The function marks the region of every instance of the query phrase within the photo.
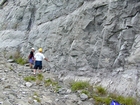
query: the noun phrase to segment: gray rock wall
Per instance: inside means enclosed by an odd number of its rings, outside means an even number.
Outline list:
[[[139,66],[140,58],[139,54],[140,48],[139,49],[140,21],[139,19],[140,15],[140,0],[1,0],[0,3],[0,41],[1,42],[0,47],[2,53],[3,49],[7,51],[6,55],[9,56],[14,53],[8,53],[14,51],[18,48],[21,53],[24,57],[27,57],[31,47],[35,47],[36,51],[41,46],[45,55],[51,61],[48,66],[53,69],[62,70],[62,69],[71,70],[89,70],[103,68],[116,68],[121,66],[124,67],[130,67]],[[44,62],[44,66],[47,66],[46,62]]]

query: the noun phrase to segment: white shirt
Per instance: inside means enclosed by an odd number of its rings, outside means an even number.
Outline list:
[[[34,57],[35,57],[35,60],[38,61],[42,61],[45,57],[42,53],[38,52],[37,52]]]

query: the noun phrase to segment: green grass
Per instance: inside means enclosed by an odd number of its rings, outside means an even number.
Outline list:
[[[40,103],[41,101],[39,97],[34,97],[35,100]]]
[[[95,88],[97,93],[101,95],[105,95],[106,94],[106,90],[102,87],[100,86],[96,86]]]
[[[44,78],[45,77],[41,74],[38,74],[37,77],[38,80],[42,81]]]
[[[40,103],[41,101],[38,94],[35,92],[32,98],[38,102]]]
[[[13,59],[13,58],[12,54],[9,58],[9,59]]]
[[[91,97],[91,93],[87,90],[83,90],[80,92],[85,94],[90,98]]]
[[[121,104],[126,105],[140,105],[136,99],[132,97],[126,97],[115,94],[110,93],[106,91],[106,89],[101,86],[96,86],[94,87],[92,86],[87,82],[78,81],[76,82],[71,83],[71,90],[75,92],[75,91],[80,90],[81,90],[81,93],[83,93],[87,95],[89,97],[94,99],[94,104],[97,105],[109,105],[112,100],[116,100],[117,101]]]
[[[85,89],[89,87],[89,83],[88,82],[78,81],[79,82],[75,82],[71,83],[71,90],[74,91]]]
[[[109,96],[110,98],[115,100],[121,103],[121,104],[130,105],[137,105],[137,103],[138,103],[136,99],[132,97],[126,97],[114,94],[111,94],[110,92]]]
[[[26,76],[28,77],[24,77],[24,80],[27,82],[32,81],[36,81],[36,78],[33,76]]]
[[[58,85],[58,83],[49,78],[50,79],[45,80],[44,82],[45,86],[54,86]]]
[[[95,105],[102,105],[100,104],[109,105],[111,101],[112,100],[108,97],[103,97],[97,96],[93,96],[94,102],[95,100]]]
[[[45,80],[44,83],[44,84],[46,87],[51,86],[54,92],[58,92],[61,87],[62,86],[59,86],[58,82],[55,81],[49,78],[50,79]]]
[[[23,65],[27,63],[27,61],[21,57],[20,57],[16,59],[15,58],[15,62],[18,64]]]

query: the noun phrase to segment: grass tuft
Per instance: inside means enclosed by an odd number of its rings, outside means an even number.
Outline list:
[[[140,105],[140,104],[137,100],[132,97],[126,97],[115,94],[110,93],[106,91],[106,89],[101,86],[94,86],[96,87],[91,86],[88,82],[77,81],[79,82],[75,82],[71,83],[71,90],[73,91],[82,90],[81,93],[84,93],[89,97],[94,99],[94,104],[97,105],[109,105],[112,100],[115,100],[119,102],[120,104],[125,105]]]
[[[27,63],[27,61],[21,57],[20,57],[16,59],[15,58],[15,62],[18,64],[23,65]]]
[[[78,81],[79,82],[75,82],[71,83],[71,90],[74,91],[85,89],[89,87],[89,83],[88,82]]]
[[[36,81],[36,78],[33,76],[28,76],[23,79],[27,82],[32,81]]]
[[[105,89],[104,88],[100,86],[96,86],[95,88],[97,93],[101,95],[105,95],[107,93]]]
[[[41,74],[38,74],[37,77],[38,80],[42,81],[44,78],[45,77]]]

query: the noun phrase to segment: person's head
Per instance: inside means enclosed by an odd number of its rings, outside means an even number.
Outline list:
[[[30,49],[33,51],[35,51],[35,49],[33,48]]]
[[[40,47],[38,51],[41,52],[42,52],[43,49],[41,48]]]

